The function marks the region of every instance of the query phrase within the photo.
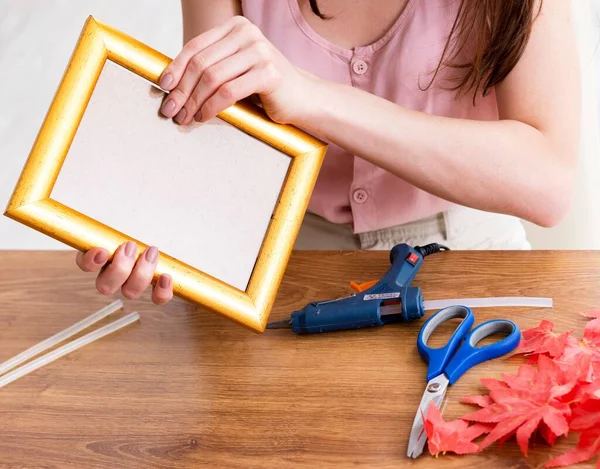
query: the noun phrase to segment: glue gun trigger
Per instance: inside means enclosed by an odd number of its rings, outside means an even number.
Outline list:
[[[376,285],[379,281],[380,280],[373,280],[371,281],[370,281],[359,284],[353,281],[350,282],[350,287],[355,291],[358,293],[361,293],[371,288]]]

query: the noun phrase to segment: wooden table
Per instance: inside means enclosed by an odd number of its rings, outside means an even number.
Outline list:
[[[535,442],[529,458],[524,460],[514,442],[468,457],[447,456],[434,460],[426,453],[415,462],[405,458],[409,431],[424,385],[425,367],[415,352],[415,339],[422,321],[371,329],[300,337],[282,329],[258,335],[204,310],[176,299],[166,307],[153,306],[146,295],[143,300],[125,303],[125,312],[140,311],[141,321],[0,389],[0,468],[122,469],[137,468],[316,468],[339,467],[389,468],[408,467],[539,467],[552,456],[565,451],[566,444],[552,449]],[[554,309],[521,309],[475,310],[478,322],[499,316],[515,320],[523,329],[537,325],[544,318],[554,321],[558,330],[581,331],[586,321],[577,313],[600,306],[600,252],[448,252],[429,257],[414,283],[422,287],[426,299],[520,295],[553,297]],[[76,270],[73,252],[0,252],[0,362],[75,322],[112,301],[94,290],[94,276]],[[303,253],[293,255],[271,319],[279,319],[310,301],[348,295],[348,280],[364,281],[381,276],[389,267],[388,252]],[[469,411],[457,399],[480,391],[479,378],[515,370],[522,360],[501,359],[472,370],[449,391],[445,417],[453,418]]]

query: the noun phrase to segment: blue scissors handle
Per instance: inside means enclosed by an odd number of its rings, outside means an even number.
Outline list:
[[[483,362],[497,358],[506,354],[515,349],[519,343],[521,335],[519,328],[513,322],[506,320],[493,320],[485,322],[469,332],[474,323],[474,315],[469,308],[461,306],[451,306],[440,311],[434,315],[425,323],[420,332],[417,341],[417,348],[422,358],[428,365],[427,381],[445,373],[450,385],[454,384],[467,370]],[[448,342],[444,347],[435,349],[428,346],[427,342],[431,335],[442,323],[454,318],[463,318]],[[481,347],[477,345],[482,339],[497,333],[505,333],[506,337],[493,343]]]
[[[428,363],[428,370],[427,379],[428,381],[442,374],[453,356],[473,325],[475,319],[472,311],[468,308],[460,306],[451,306],[441,310],[429,318],[422,327],[418,336],[417,343],[417,348],[420,355],[425,362]],[[442,324],[452,319],[456,319],[463,318],[445,346],[440,348],[432,348],[427,345],[428,340],[436,329]]]

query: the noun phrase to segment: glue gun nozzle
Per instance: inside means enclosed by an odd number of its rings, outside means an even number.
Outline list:
[[[268,323],[266,327],[268,329],[283,329],[290,328],[291,326],[291,317],[280,321],[276,321]]]

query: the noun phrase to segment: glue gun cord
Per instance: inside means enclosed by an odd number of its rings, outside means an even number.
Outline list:
[[[436,243],[432,243],[424,246],[415,246],[415,250],[419,252],[422,256],[424,258],[432,254],[438,253],[444,250],[448,251],[451,249],[446,246]]]

